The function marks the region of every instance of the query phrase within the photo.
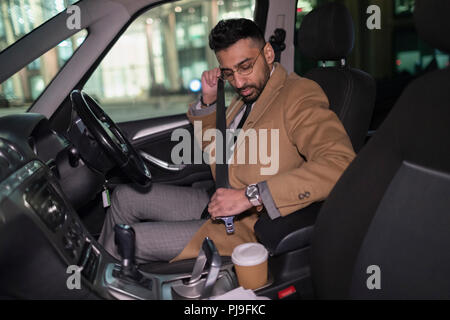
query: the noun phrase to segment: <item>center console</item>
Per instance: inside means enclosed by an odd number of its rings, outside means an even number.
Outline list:
[[[125,269],[129,270],[129,262],[116,260],[103,249],[86,229],[59,186],[57,179],[46,165],[36,160],[25,165],[1,184],[4,191],[0,196],[0,212],[4,213],[5,225],[19,218],[28,221],[29,231],[15,238],[18,244],[15,250],[22,252],[26,248],[33,253],[23,258],[26,260],[36,256],[40,263],[36,266],[29,262],[29,268],[22,270],[24,263],[17,263],[21,272],[32,273],[30,279],[39,279],[42,288],[32,298],[47,297],[42,293],[50,287],[58,288],[54,293],[56,297],[62,296],[66,298],[135,299],[167,300],[176,299],[203,299],[230,291],[239,285],[231,262],[223,263],[212,241],[206,238],[192,271],[168,275],[149,273],[136,269],[136,273],[125,273]],[[70,288],[67,284],[71,275],[68,271],[70,266],[75,266],[81,276],[81,289]],[[0,294],[8,295],[18,288],[17,283],[27,277],[14,270],[16,278],[10,277],[10,287],[0,288]],[[24,222],[17,230],[24,232]],[[121,254],[124,258],[128,249],[123,249]],[[38,285],[34,284],[33,291]]]
[[[121,265],[112,263],[107,266],[105,274],[105,283],[113,296],[119,299],[131,299],[170,300],[203,299],[228,292],[238,286],[235,274],[233,270],[233,266],[229,264],[222,265],[220,257],[212,241],[206,238],[194,265],[192,273],[184,273],[167,275],[146,273],[138,270],[139,276],[135,278],[123,275],[123,262]]]

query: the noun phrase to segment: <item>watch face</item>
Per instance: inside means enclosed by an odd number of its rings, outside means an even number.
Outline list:
[[[261,203],[258,186],[254,184],[250,185],[246,188],[246,195],[248,199],[253,206],[257,206],[262,204]]]
[[[258,190],[257,186],[253,185],[249,185],[246,191],[246,193],[247,197],[252,198],[253,198],[258,194]]]

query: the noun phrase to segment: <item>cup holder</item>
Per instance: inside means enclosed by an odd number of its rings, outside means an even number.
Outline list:
[[[233,273],[226,270],[221,270],[222,266],[222,260],[212,240],[207,237],[203,242],[199,255],[195,263],[191,277],[178,280],[171,285],[173,298],[186,299],[204,299],[215,295],[222,294],[236,287],[236,281]],[[203,271],[205,266],[209,266],[207,272]]]
[[[230,272],[232,268],[228,268],[224,270],[221,270],[217,279],[208,295],[205,295],[203,290],[204,290],[207,280],[206,275],[194,283],[189,283],[189,279],[182,279],[175,282],[171,284],[172,294],[172,299],[177,300],[205,299],[214,296],[223,294],[237,287],[237,282],[234,274]]]

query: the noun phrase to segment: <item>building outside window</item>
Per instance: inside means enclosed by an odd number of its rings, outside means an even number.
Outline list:
[[[4,108],[18,107],[20,111],[26,110],[31,104],[38,97],[64,64],[72,55],[75,50],[84,40],[87,34],[87,30],[82,30],[72,37],[64,41],[55,48],[51,49],[43,55],[29,64],[21,70],[4,82],[0,84],[0,115],[19,111],[13,109],[5,110]],[[10,0],[8,1],[0,1],[0,51],[5,49],[26,34],[30,32],[78,0]]]
[[[136,19],[114,45],[84,86],[84,90],[97,99],[112,118],[118,122],[187,112],[187,105],[194,100],[198,94],[201,72],[218,66],[215,56],[208,44],[208,34],[220,19],[235,18],[242,17],[252,19],[256,0],[183,0],[153,8]],[[234,94],[228,86],[227,100]]]

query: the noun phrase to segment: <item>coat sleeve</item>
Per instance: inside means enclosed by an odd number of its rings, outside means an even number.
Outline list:
[[[196,107],[200,101],[195,101],[189,105],[189,108],[186,114],[189,120],[194,126],[194,135],[197,141],[203,150],[214,141],[214,135],[210,141],[202,139],[206,130],[216,128],[216,104],[212,105],[207,108],[198,110]],[[230,106],[233,106],[239,99],[236,95],[231,101]],[[228,116],[228,107],[226,111]]]
[[[188,113],[186,114],[189,120],[194,127],[194,134],[195,138],[203,150],[204,150],[207,145],[211,143],[211,141],[203,141],[202,137],[203,137],[205,131],[209,129],[214,129],[216,126],[216,107],[215,105],[205,109],[200,110],[196,110],[195,106],[198,104],[198,100],[189,105]]]
[[[298,99],[296,103],[286,106],[284,115],[287,133],[291,142],[306,161],[297,168],[277,174],[266,180],[272,198],[281,215],[285,216],[314,202],[324,200],[328,195],[343,172],[354,158],[355,154],[349,138],[342,124],[335,113],[328,108],[328,101],[322,90],[317,85],[317,90],[312,90]]]

